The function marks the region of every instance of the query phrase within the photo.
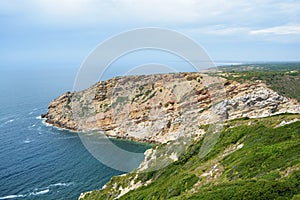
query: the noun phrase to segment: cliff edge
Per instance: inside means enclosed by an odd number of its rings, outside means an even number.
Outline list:
[[[205,124],[245,117],[253,118],[270,116],[282,113],[300,113],[300,108],[299,104],[296,100],[283,97],[267,87],[264,83],[258,81],[250,83],[240,83],[205,74],[197,73],[177,73],[175,74],[163,74],[119,77],[113,78],[106,81],[101,81],[95,84],[86,90],[74,92],[67,92],[51,102],[48,107],[48,112],[41,116],[50,124],[60,128],[64,128],[75,131],[102,131],[109,136],[156,143],[165,143],[184,135],[199,135],[203,134],[198,127]]]

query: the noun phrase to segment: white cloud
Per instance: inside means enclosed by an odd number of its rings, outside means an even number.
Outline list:
[[[247,33],[249,30],[249,28],[245,27],[232,27],[224,25],[215,25],[211,26],[207,26],[198,28],[187,29],[183,29],[180,31],[190,34],[200,34],[219,35],[233,35]]]
[[[208,36],[212,38],[223,40],[226,38],[226,40],[233,40],[262,41],[266,41],[276,43],[286,44],[291,43],[300,43],[300,25],[293,25],[289,24],[285,25],[272,27],[270,28],[254,29],[250,27],[236,26],[232,26],[224,24],[220,25],[206,26],[202,26],[195,28],[184,28],[179,30],[179,31],[188,35],[192,37],[200,36],[204,36],[204,37]]]
[[[31,42],[30,37],[34,37],[38,34],[44,36],[43,39],[50,44],[57,38],[69,38],[72,34],[85,36],[80,43],[84,44],[87,39],[99,37],[106,37],[119,31],[135,27],[154,26],[169,28],[178,30],[202,41],[208,44],[218,45],[214,48],[210,48],[218,51],[219,43],[227,45],[231,42],[246,48],[248,46],[255,45],[259,42],[281,43],[290,44],[297,46],[300,42],[299,32],[300,22],[300,0],[294,0],[211,0],[207,1],[201,0],[25,0],[0,0],[0,23],[3,28],[2,32],[7,35],[14,34],[23,35],[23,31],[28,34],[29,39],[19,37],[26,42]],[[297,51],[288,51],[287,57],[297,57]],[[3,37],[3,41],[14,37]],[[225,53],[220,51],[220,58]],[[232,47],[229,44],[228,49],[238,47]],[[278,48],[282,51],[281,44]],[[231,56],[235,54],[227,54]]]
[[[63,25],[66,26],[71,25],[80,26],[90,24],[96,26],[105,23],[113,25],[119,24],[145,26],[151,25],[162,26],[175,26],[179,27],[190,26],[204,26],[222,24],[228,24],[228,27],[217,27],[213,30],[215,34],[234,34],[240,32],[245,32],[244,27],[250,28],[254,27],[258,24],[264,26],[280,21],[279,23],[299,23],[300,3],[292,0],[287,0],[284,2],[277,0],[253,0],[249,1],[243,0],[233,0],[229,1],[223,0],[212,0],[208,1],[192,0],[26,0],[26,4],[24,0],[0,0],[0,14],[5,12],[12,13],[22,13],[22,20],[28,19],[31,22],[50,24],[57,26]]]
[[[58,1],[48,0],[34,0],[33,3],[36,7],[36,11],[40,12],[40,14],[47,15],[52,15],[53,17],[57,16],[64,17],[70,17],[70,18],[84,15],[88,14],[91,11],[93,7],[91,6],[93,2],[92,0],[62,0]]]
[[[207,20],[211,18],[219,17],[227,13],[229,13],[238,8],[244,7],[246,4],[242,1],[238,0],[234,0],[230,2],[223,0],[199,1],[197,0],[163,0],[165,1],[157,0],[31,0],[35,8],[34,12],[39,14],[41,17],[56,21],[58,23],[71,20],[76,22],[93,21],[110,21],[114,22],[114,20],[132,22],[143,22],[166,23],[170,24],[177,23],[194,23],[194,22]]]
[[[69,24],[71,25],[76,24],[81,25],[87,23],[93,23],[101,19],[109,17],[109,13],[111,6],[106,4],[106,1],[88,0],[32,0],[33,7],[33,11],[34,15],[41,18],[36,20],[42,20],[47,23],[51,23],[59,25],[60,24]]]
[[[263,29],[255,30],[250,31],[249,34],[254,35],[262,35],[260,34],[267,35],[295,35],[300,34],[300,25],[282,25],[284,26],[279,26],[268,28]]]

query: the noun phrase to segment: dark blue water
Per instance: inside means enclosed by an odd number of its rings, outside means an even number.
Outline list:
[[[61,94],[67,91],[71,91],[77,70],[76,68],[60,67],[16,68],[0,67],[0,199],[77,199],[81,192],[101,188],[112,176],[122,174],[122,172],[112,169],[104,165],[97,160],[86,150],[77,134],[57,129],[53,127],[44,125],[38,116],[46,112],[49,102]],[[116,141],[121,146],[125,146],[143,151],[150,146],[124,141]]]

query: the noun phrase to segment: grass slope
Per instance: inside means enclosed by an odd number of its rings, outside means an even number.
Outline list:
[[[121,177],[115,177],[108,183],[106,188],[100,191],[94,191],[86,195],[85,199],[114,199],[119,194],[117,188],[121,186],[124,188],[135,177],[135,183],[140,181],[144,183],[151,180],[150,184],[131,191],[124,195],[119,199],[130,199],[134,200],[145,199],[293,199],[299,199],[300,193],[300,121],[278,127],[282,121],[288,122],[296,119],[300,119],[300,115],[295,115],[285,114],[266,118],[254,119],[249,119],[245,118],[237,120],[229,121],[221,132],[217,143],[211,151],[202,159],[199,155],[199,151],[204,139],[199,139],[195,141],[189,146],[187,150],[178,160],[167,167],[153,172],[135,174],[131,173]]]

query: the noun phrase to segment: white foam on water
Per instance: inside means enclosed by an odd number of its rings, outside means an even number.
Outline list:
[[[36,119],[40,119],[42,120],[42,124],[46,126],[47,127],[52,127],[58,130],[63,131],[67,131],[75,133],[79,133],[79,131],[70,130],[66,128],[57,127],[53,125],[46,122],[46,118],[41,118],[41,116],[37,116]],[[50,133],[54,134],[53,132]],[[56,133],[55,135],[57,135]]]
[[[32,141],[28,139],[27,139],[22,142],[24,143],[31,143]]]
[[[44,189],[46,190],[42,190],[37,192],[33,192],[29,193],[28,197],[29,196],[33,195],[31,196],[42,195],[47,193],[51,190],[48,189]]]
[[[50,124],[46,122],[45,121],[45,120],[42,121],[43,125],[44,125],[48,127],[54,126]]]
[[[7,121],[1,124],[0,123],[0,127],[1,127],[7,124],[11,123],[15,121],[15,119],[11,119]]]
[[[48,189],[46,189],[39,191],[35,192],[31,192],[27,194],[10,195],[9,195],[1,197],[0,196],[0,200],[9,199],[18,198],[22,198],[32,196],[42,195],[47,193],[51,190],[47,188]],[[40,190],[36,188],[35,191],[38,190]]]
[[[46,122],[44,118],[42,122],[45,126],[50,127],[52,127],[58,130],[62,131],[66,131],[74,133],[79,133],[79,131],[76,131],[65,128],[57,127],[53,125]],[[52,134],[56,135],[58,134],[56,134],[52,132],[51,131]]]
[[[15,121],[15,119],[11,119],[7,121],[3,124],[7,124]]]
[[[0,200],[4,199],[8,199],[19,198],[25,197],[27,195],[21,195],[23,194],[19,195],[11,195],[0,197]]]
[[[31,130],[37,125],[35,124],[31,125],[27,127],[30,131]]]
[[[74,184],[73,182],[63,183],[59,183],[61,182],[53,184],[52,184],[47,187],[51,187],[62,186],[67,187]]]

